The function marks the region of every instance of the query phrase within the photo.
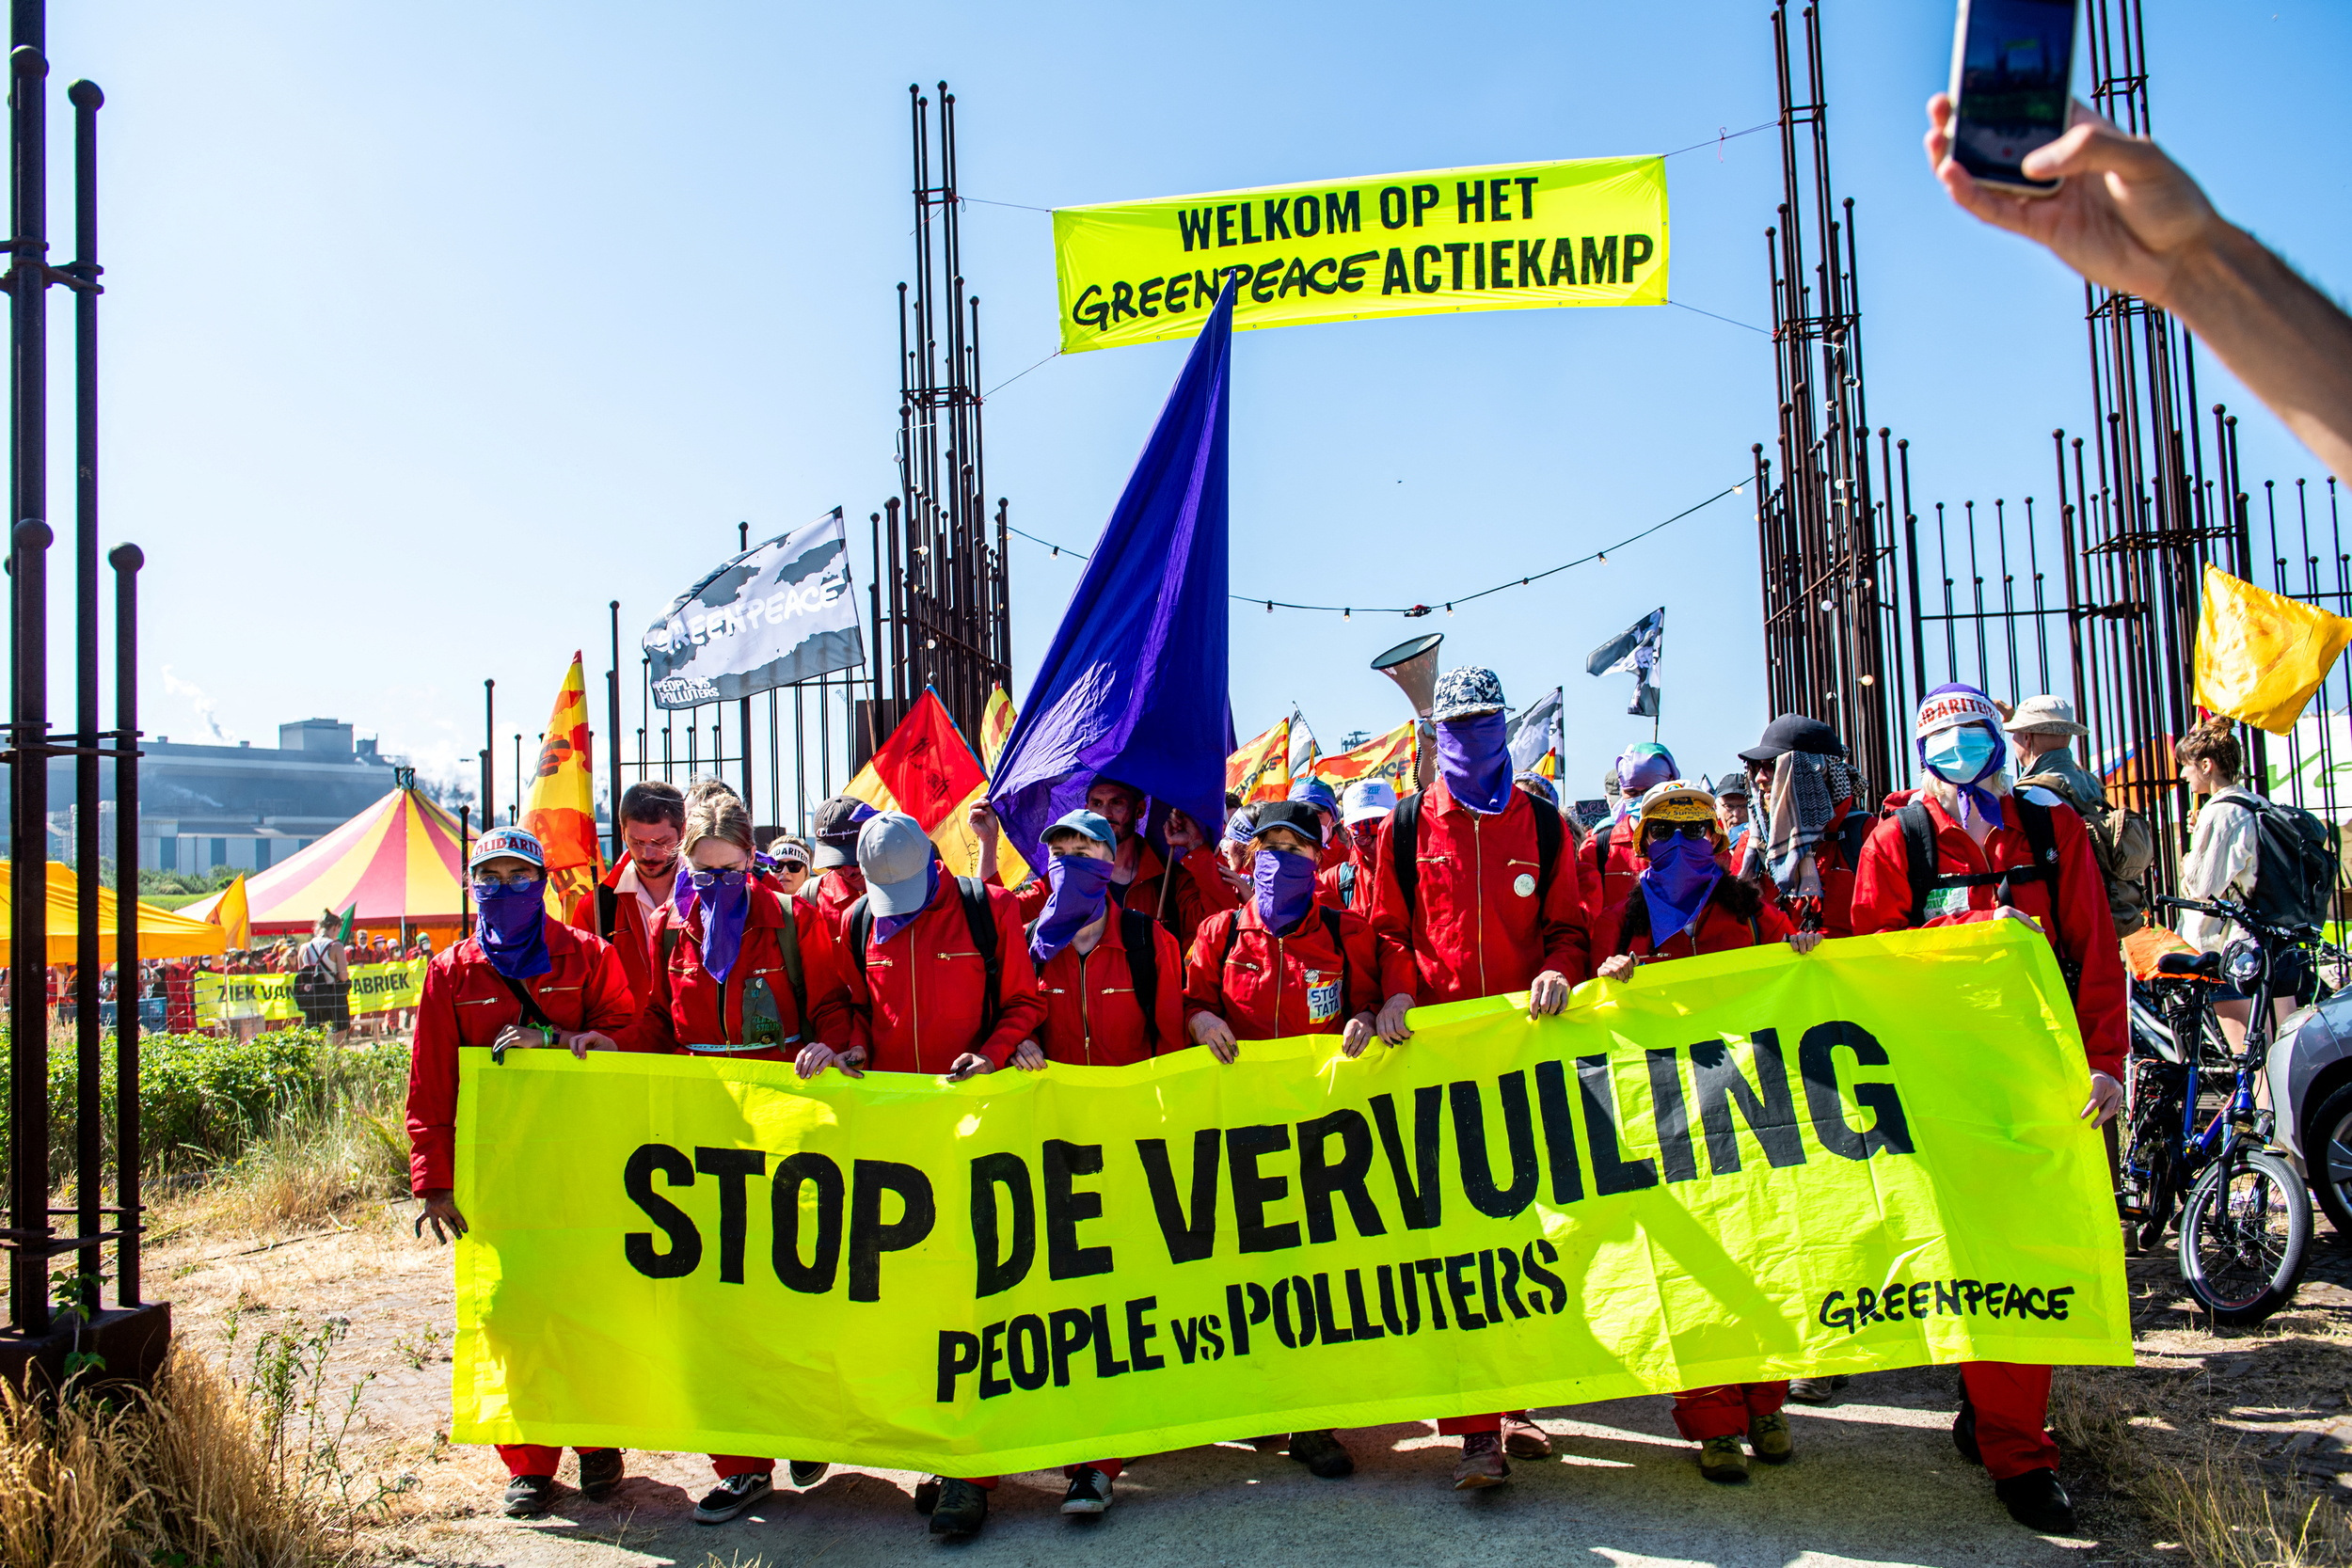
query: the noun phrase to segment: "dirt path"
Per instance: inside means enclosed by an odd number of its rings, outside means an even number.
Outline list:
[[[1934,1369],[1857,1378],[1835,1407],[1790,1410],[1800,1457],[1738,1489],[1703,1483],[1661,1397],[1539,1412],[1559,1450],[1551,1462],[1516,1465],[1512,1485],[1477,1495],[1449,1489],[1453,1447],[1414,1425],[1346,1433],[1359,1470],[1344,1481],[1318,1481],[1287,1459],[1231,1444],[1141,1459],[1119,1483],[1117,1506],[1100,1522],[1062,1519],[1058,1476],[1008,1477],[982,1537],[936,1546],[908,1502],[915,1475],[837,1470],[808,1493],[784,1496],[727,1527],[697,1528],[687,1516],[709,1480],[702,1455],[630,1453],[630,1477],[608,1501],[591,1505],[566,1484],[551,1518],[522,1526],[496,1514],[502,1472],[490,1450],[447,1445],[452,1288],[448,1253],[413,1242],[399,1209],[363,1212],[346,1230],[268,1243],[181,1236],[154,1248],[152,1268],[187,1339],[218,1354],[234,1321],[233,1368],[262,1333],[347,1319],[323,1385],[329,1405],[365,1377],[342,1458],[364,1496],[389,1489],[373,1549],[403,1562],[559,1568],[902,1563],[907,1553],[946,1549],[974,1563],[1300,1564],[1566,1562],[1599,1568],[1825,1568],[1845,1564],[1970,1568],[2182,1560],[2070,1455],[2070,1475],[2087,1533],[2066,1543],[2032,1537],[2006,1518],[1981,1472],[1959,1460],[1948,1434],[1955,1374]],[[2184,1309],[2169,1258],[2134,1261],[2139,1368],[2061,1373],[2105,1399],[2153,1411],[2135,1424],[2184,1452],[2217,1433],[2236,1464],[2352,1499],[2352,1252],[2326,1235],[2299,1302],[2260,1330],[2209,1334]]]

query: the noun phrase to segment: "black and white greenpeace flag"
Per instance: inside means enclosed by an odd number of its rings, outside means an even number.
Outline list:
[[[1541,770],[1545,755],[1564,751],[1564,688],[1556,688],[1511,720],[1507,731],[1507,740],[1515,774]]]
[[[851,586],[843,512],[837,508],[817,524],[766,542],[719,566],[686,592],[644,635],[656,705],[668,710],[735,699],[865,664],[862,635]]]
[[[1588,658],[1588,673],[1595,676],[1613,673],[1633,673],[1637,679],[1636,695],[1627,713],[1656,719],[1660,712],[1660,695],[1655,677],[1661,654],[1664,610],[1661,607],[1597,650]]]

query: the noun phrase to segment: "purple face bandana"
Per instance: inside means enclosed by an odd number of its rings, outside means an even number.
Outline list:
[[[1709,843],[1675,836],[1649,846],[1647,864],[1639,880],[1650,917],[1650,942],[1654,951],[1696,922],[1722,873]]]
[[[752,870],[693,870],[679,878],[681,884],[692,880],[704,927],[701,947],[704,969],[723,985],[739,956],[747,915]]]
[[[923,903],[914,910],[900,915],[886,915],[876,912],[873,922],[872,941],[877,943],[884,942],[914,921],[927,908],[939,888],[940,863],[935,854],[926,864],[926,890]]]
[[[1034,924],[1029,940],[1032,959],[1041,966],[1063,950],[1086,926],[1103,915],[1115,866],[1110,862],[1089,857],[1057,855],[1048,861],[1046,871],[1050,890],[1044,907]]]
[[[548,973],[553,965],[545,939],[545,882],[544,878],[519,886],[475,883],[472,890],[477,905],[476,938],[495,970],[509,979],[520,979]]]
[[[1305,916],[1312,903],[1318,862],[1315,856],[1263,847],[1257,851],[1253,863],[1254,903],[1261,919],[1267,928],[1278,933],[1288,931]]]
[[[1497,815],[1508,805],[1514,784],[1505,716],[1498,712],[1437,722],[1438,768],[1454,799],[1481,815]]]

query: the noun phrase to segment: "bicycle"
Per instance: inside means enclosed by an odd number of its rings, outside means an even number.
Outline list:
[[[2312,1226],[2310,1191],[2286,1159],[2271,1148],[2276,1120],[2256,1094],[2275,1032],[2271,1003],[2288,963],[2308,964],[2314,931],[2260,924],[2242,904],[2165,897],[2157,905],[2224,918],[2249,933],[2220,953],[2164,955],[2152,980],[2141,983],[2162,1021],[2135,1000],[2127,1085],[2129,1137],[2121,1157],[2119,1201],[2125,1222],[2137,1224],[2142,1248],[2157,1245],[2178,1204],[2177,1245],[2183,1282],[2217,1325],[2257,1323],[2292,1300],[2304,1265]],[[2226,976],[2248,995],[2251,1008],[2244,1051],[2231,1052],[2212,1010],[2212,990]]]

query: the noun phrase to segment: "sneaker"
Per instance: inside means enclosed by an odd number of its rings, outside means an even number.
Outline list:
[[[930,1532],[935,1536],[965,1537],[977,1534],[981,1528],[988,1513],[988,1491],[968,1480],[942,1479],[935,1507],[930,1511]]]
[[[829,1462],[795,1461],[787,1462],[790,1482],[796,1487],[804,1488],[815,1485],[826,1476],[830,1468]]]
[[[1074,1467],[1060,1511],[1064,1515],[1099,1515],[1106,1511],[1112,1501],[1113,1479],[1090,1465],[1081,1465]]]
[[[581,1451],[579,1456],[580,1488],[583,1497],[591,1500],[599,1500],[608,1496],[625,1476],[623,1451],[615,1448]]]
[[[1348,1451],[1328,1429],[1291,1433],[1286,1449],[1291,1458],[1306,1465],[1312,1474],[1322,1479],[1341,1479],[1353,1473],[1354,1464]]]
[[[1851,1379],[1845,1373],[1828,1377],[1794,1379],[1790,1382],[1788,1398],[1801,1403],[1824,1405],[1834,1402],[1836,1391],[1845,1387]]]
[[[2072,1535],[2078,1528],[2071,1501],[2052,1468],[2040,1468],[2013,1477],[1994,1481],[1994,1493],[2015,1521],[2039,1534]]]
[[[1748,1443],[1755,1458],[1769,1464],[1780,1465],[1788,1463],[1793,1456],[1793,1444],[1788,1423],[1780,1412],[1752,1416],[1748,1428]]]
[[[1976,1433],[1976,1414],[1963,1386],[1960,1399],[1960,1406],[1952,1426],[1952,1434],[1956,1449],[1971,1464],[1979,1465],[1983,1463]]]
[[[700,1500],[691,1517],[698,1525],[717,1525],[733,1519],[756,1503],[770,1497],[774,1489],[770,1473],[754,1471],[724,1478]]]
[[[1549,1433],[1528,1416],[1505,1414],[1500,1421],[1504,1452],[1511,1458],[1533,1461],[1550,1458],[1553,1452]]]
[[[930,1475],[917,1483],[913,1494],[913,1506],[919,1514],[929,1515],[933,1513],[939,1499],[944,1482],[942,1478]]]
[[[1511,1473],[1504,1455],[1501,1433],[1470,1433],[1462,1438],[1461,1454],[1454,1472],[1454,1487],[1457,1490],[1475,1490],[1502,1484]]]
[[[502,1497],[502,1511],[507,1517],[520,1519],[540,1517],[548,1513],[551,1503],[554,1487],[553,1478],[548,1476],[515,1476],[510,1479]]]
[[[1704,1439],[1699,1456],[1699,1465],[1703,1478],[1715,1482],[1734,1484],[1746,1482],[1749,1479],[1746,1454],[1737,1434],[1725,1434]]]

